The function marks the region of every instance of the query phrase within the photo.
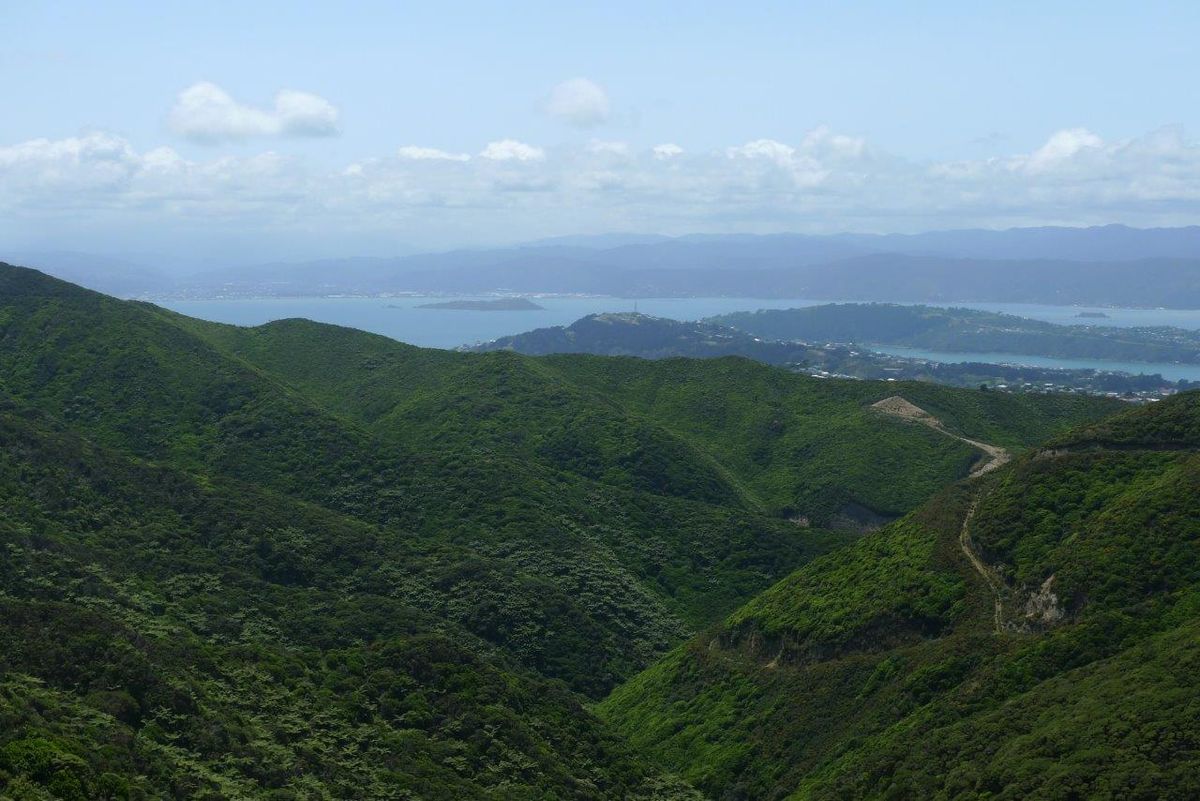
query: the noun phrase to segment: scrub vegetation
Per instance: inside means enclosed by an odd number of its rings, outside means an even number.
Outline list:
[[[1094,737],[1095,749],[1070,749],[1053,776],[1065,786],[1183,788],[1194,749],[1187,684],[1194,672],[1193,608],[1196,402],[1189,396],[1107,420],[1119,405],[1099,398],[993,394],[923,384],[821,381],[738,358],[662,360],[427,351],[357,331],[295,320],[249,329],[203,323],[146,304],[114,300],[21,268],[0,265],[0,799],[321,798],[668,799],[871,795],[922,787],[1046,787],[1039,765],[1064,737]],[[961,519],[976,504],[971,542],[1006,584],[1007,629],[991,631],[991,592],[958,550]],[[897,393],[938,418],[945,432],[881,413],[871,405]],[[1018,453],[1014,463],[978,480],[962,481],[987,456],[946,432]],[[911,752],[913,737],[929,743],[942,763]],[[1143,678],[1126,685],[1123,664]]]

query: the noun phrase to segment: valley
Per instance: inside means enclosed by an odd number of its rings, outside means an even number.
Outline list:
[[[1200,797],[1200,62],[1200,4],[1178,0],[1125,3],[578,3],[93,3],[4,3],[0,17],[0,801],[1197,801]]]
[[[361,331],[294,319],[248,328],[204,322],[147,304],[109,298],[22,268],[0,266],[0,531],[6,556],[1,565],[0,779],[14,798],[284,797],[678,799],[875,794],[862,780],[913,725],[935,740],[950,726],[1013,726],[991,717],[1001,699],[1022,708],[1069,671],[1086,671],[1077,704],[1114,686],[1104,660],[1132,659],[1144,642],[1180,648],[1190,557],[1165,543],[1190,538],[1195,396],[1188,392],[1142,410],[1088,395],[989,393],[914,382],[822,380],[731,355],[708,359],[470,353],[420,349]],[[1160,495],[1174,504],[1154,538],[1133,543],[1125,520],[1148,520]],[[1105,540],[1090,546],[1039,516],[1043,495],[1066,527],[1099,525]],[[1062,470],[1093,497],[1084,510],[1055,483]],[[1180,788],[1181,756],[1162,756],[1162,780]],[[1099,626],[1125,626],[1123,640],[1095,640]],[[1177,674],[1164,672],[1150,684],[1168,694]],[[1170,565],[1152,579],[1139,565]]]
[[[945,490],[920,509],[850,547],[816,560],[613,694],[602,706],[602,715],[714,797],[843,798],[919,794],[931,797],[1068,797],[1185,798],[1194,790],[1192,702],[1192,576],[1196,522],[1195,394],[1190,393],[1057,439],[1054,449],[1017,457],[1012,464]],[[1153,730],[1177,732],[1180,739],[1146,757],[1134,746]],[[1183,704],[1168,710],[1167,696]]]

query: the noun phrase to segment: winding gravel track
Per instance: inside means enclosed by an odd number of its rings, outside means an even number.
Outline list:
[[[886,414],[923,424],[942,434],[966,443],[984,452],[990,457],[988,461],[974,468],[968,477],[974,479],[996,469],[1011,460],[1011,454],[1004,448],[970,439],[948,431],[938,419],[900,396],[895,395],[875,403],[871,406]],[[969,526],[981,499],[977,496],[970,504],[962,522],[959,539],[960,548],[974,569],[982,577],[994,595],[994,625],[997,635],[1003,631],[1003,600],[1006,588],[1005,584],[979,556],[970,537]]]

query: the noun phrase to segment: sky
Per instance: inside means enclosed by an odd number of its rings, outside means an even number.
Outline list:
[[[985,2],[593,3],[273,3],[0,2],[0,252],[57,249],[237,263],[484,246],[560,235],[609,232],[911,232],[931,229],[1118,222],[1142,226],[1195,224],[1200,215],[1200,2]]]

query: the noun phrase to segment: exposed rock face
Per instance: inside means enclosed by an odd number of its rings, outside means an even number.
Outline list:
[[[1051,575],[1042,584],[1038,590],[1031,593],[1024,604],[1024,618],[1030,625],[1048,627],[1061,622],[1066,615],[1059,603],[1058,596],[1051,590],[1056,576]]]

